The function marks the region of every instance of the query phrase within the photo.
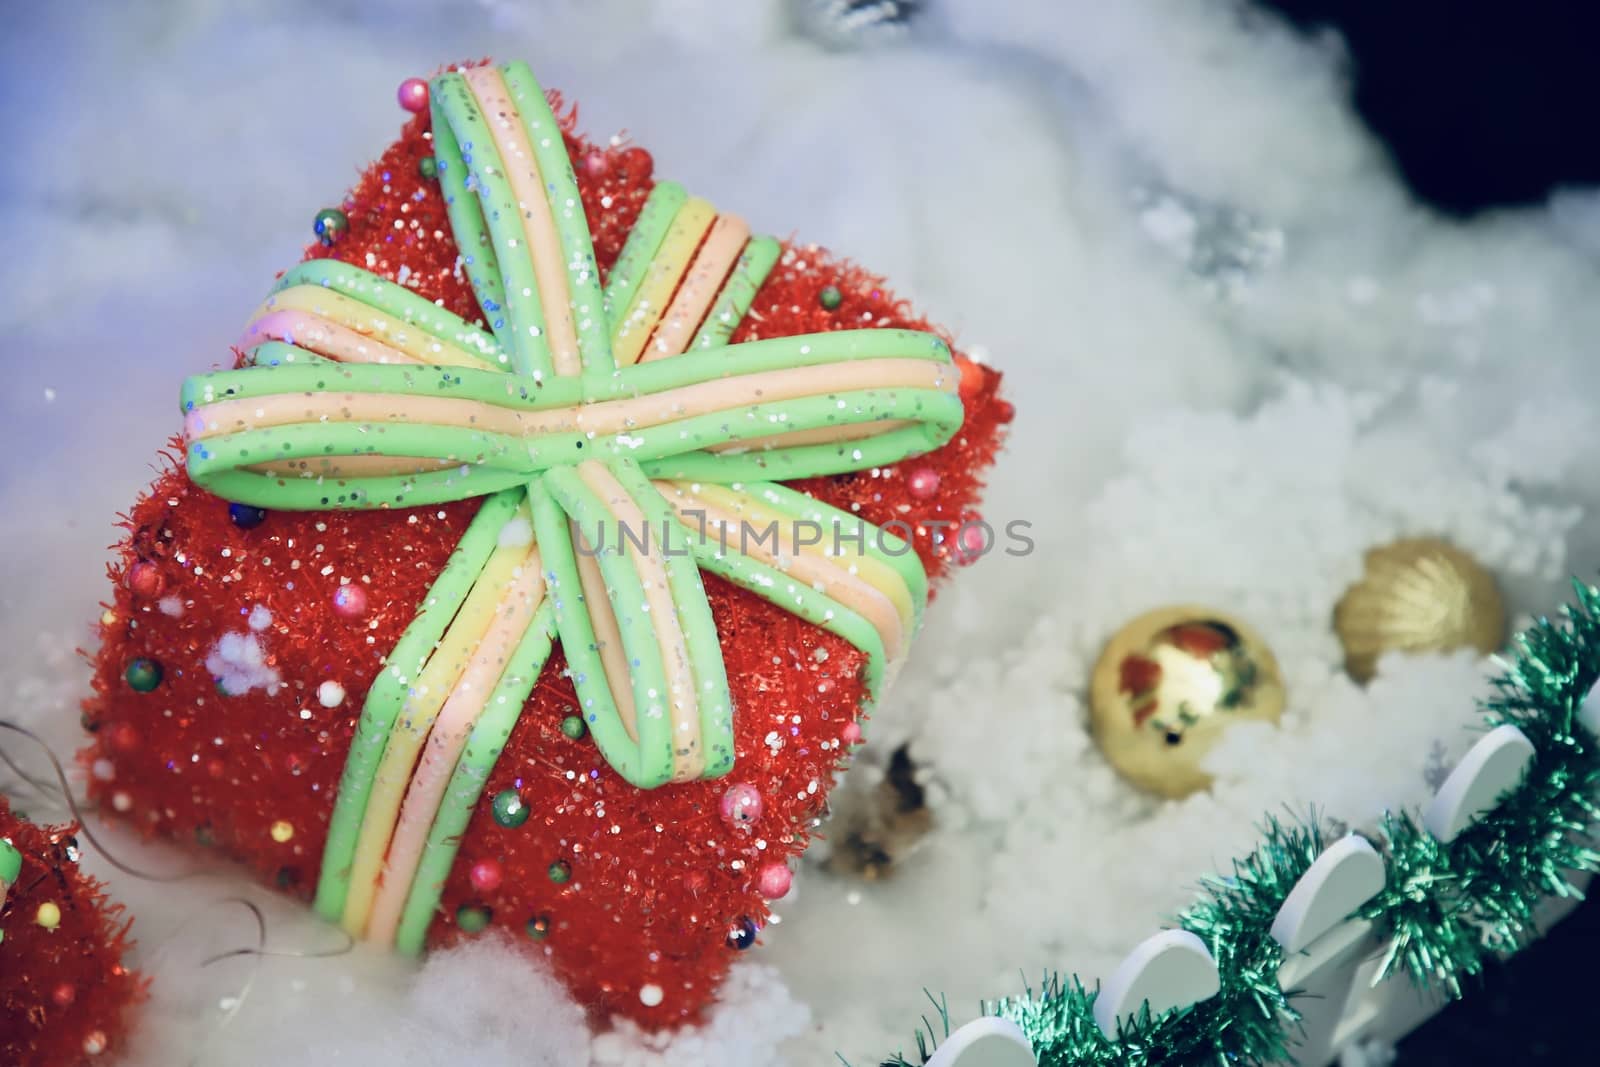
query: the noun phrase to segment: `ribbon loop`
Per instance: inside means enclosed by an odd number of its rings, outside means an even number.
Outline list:
[[[583,715],[604,755],[621,776],[644,788],[727,773],[733,765],[731,700],[715,629],[686,532],[658,492],[631,461],[590,461],[548,472],[534,498],[535,526],[546,553],[546,580],[551,588],[558,630],[570,664]]]

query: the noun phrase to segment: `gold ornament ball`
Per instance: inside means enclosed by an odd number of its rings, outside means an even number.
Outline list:
[[[1446,652],[1469,647],[1488,655],[1503,646],[1507,623],[1502,597],[1493,576],[1469,554],[1437,538],[1402,539],[1367,551],[1363,576],[1345,592],[1335,608],[1334,624],[1345,653],[1345,668],[1352,678],[1364,684],[1374,676],[1378,659],[1387,652]]]
[[[1172,799],[1209,787],[1212,779],[1199,766],[1229,725],[1242,720],[1278,722],[1286,700],[1279,667],[1267,644],[1253,629],[1231,616],[1200,606],[1172,606],[1151,611],[1128,622],[1111,638],[1093,670],[1090,689],[1091,728],[1096,741],[1111,766],[1136,786]]]

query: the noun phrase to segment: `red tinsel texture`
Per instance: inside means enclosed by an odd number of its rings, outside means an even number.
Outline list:
[[[111,575],[116,592],[103,621],[87,721],[95,739],[82,758],[109,760],[115,774],[91,783],[95,799],[151,832],[222,851],[286,891],[308,899],[313,891],[337,785],[364,694],[468,523],[477,502],[406,511],[273,513],[249,530],[231,523],[226,503],[193,486],[174,464],[134,508]],[[559,651],[544,672],[472,818],[430,936],[435,945],[460,938],[459,909],[488,909],[493,920],[543,955],[598,1021],[617,1013],[658,1029],[698,1019],[739,951],[727,943],[731,929],[769,918],[757,877],[765,865],[791,863],[804,848],[850,745],[842,737],[861,712],[863,658],[852,646],[711,575],[704,576],[736,701],[736,766],[730,778],[640,791],[614,775],[587,739],[568,739],[559,727],[577,703]],[[405,284],[471,321],[482,321],[457,257],[436,183],[421,178],[418,163],[432,151],[426,115],[416,117],[343,202],[350,230],[330,248],[311,246],[307,256],[334,256]],[[965,427],[938,452],[888,468],[805,482],[799,487],[876,523],[916,523],[915,546],[931,575],[941,575],[954,556],[954,537],[927,523],[968,519],[1011,409],[996,393],[1000,375],[962,358]],[[790,244],[733,340],[862,327],[932,328],[872,275],[813,246]],[[563,122],[602,271],[609,269],[652,186],[653,158],[639,146],[592,144],[573,132],[573,111]],[[229,632],[254,636],[265,654],[260,676],[281,680],[235,696],[222,693],[207,659]],[[764,814],[750,826],[728,825],[719,814],[719,798],[734,783],[751,783],[764,799]],[[505,789],[517,789],[533,816],[514,830],[495,823],[490,802]],[[335,589],[347,581],[367,590],[369,611],[357,619],[331,610]],[[134,691],[124,673],[140,657],[159,663],[163,678],[152,692]],[[476,890],[468,873],[481,862],[499,867],[496,888]],[[936,491],[912,495],[906,478],[919,469],[938,474]],[[330,709],[318,697],[324,682],[338,683],[345,700]],[[548,871],[555,862],[570,866],[570,882],[555,884]],[[836,286],[843,300],[830,310],[820,293]]]
[[[131,920],[124,920],[122,907],[105,899],[100,882],[83,874],[77,863],[76,825],[44,827],[34,825],[12,811],[6,798],[0,795],[0,837],[11,842],[23,856],[21,872],[0,910],[0,1063],[22,1067],[66,1067],[103,1055],[109,1059],[123,1048],[129,1007],[144,996],[144,981],[123,966]]]

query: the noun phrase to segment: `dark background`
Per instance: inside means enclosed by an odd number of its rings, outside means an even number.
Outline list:
[[[1478,979],[1464,984],[1465,996],[1401,1042],[1396,1067],[1465,1067],[1482,1063],[1500,1067],[1589,1067],[1600,1062],[1600,1039],[1596,1033],[1593,962],[1600,949],[1600,901],[1591,900],[1554,928],[1550,936],[1532,945]]]
[[[1308,30],[1333,26],[1344,36],[1352,62],[1354,104],[1365,122],[1387,145],[1403,178],[1419,198],[1452,215],[1469,216],[1484,209],[1541,202],[1556,186],[1600,183],[1600,3],[1583,0],[1259,0]]]
[[[1385,143],[1400,175],[1416,197],[1446,215],[1467,218],[1490,209],[1541,204],[1555,188],[1600,183],[1600,1],[1356,0],[1260,0],[1262,6],[1282,12],[1308,32],[1336,28],[1347,42],[1353,102],[1370,129]],[[1562,923],[1554,933],[1469,985],[1465,996],[1400,1044],[1397,1067],[1440,1067],[1476,1064],[1519,1065],[1600,1065],[1592,980],[1593,962],[1600,953],[1600,902],[1589,902]]]

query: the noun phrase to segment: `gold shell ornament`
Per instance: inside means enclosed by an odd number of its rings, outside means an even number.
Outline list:
[[[1286,700],[1278,663],[1262,637],[1239,620],[1202,606],[1172,606],[1151,611],[1128,622],[1111,638],[1093,670],[1090,689],[1091,726],[1095,739],[1111,766],[1136,786],[1174,799],[1208,787],[1212,779],[1199,766],[1229,725],[1242,720],[1278,722]]]
[[[1374,676],[1378,659],[1386,652],[1445,652],[1469,646],[1486,655],[1502,648],[1508,624],[1502,598],[1493,576],[1469,554],[1437,538],[1402,539],[1366,552],[1364,576],[1348,589],[1335,607],[1334,624],[1345,653],[1345,668],[1354,680],[1365,683]]]

